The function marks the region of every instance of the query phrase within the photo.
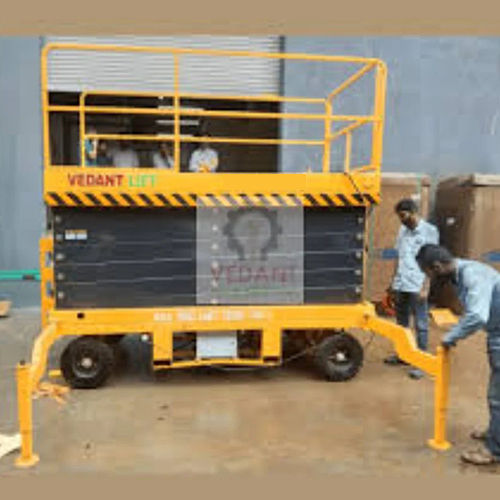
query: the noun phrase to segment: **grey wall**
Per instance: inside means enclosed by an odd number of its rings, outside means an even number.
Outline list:
[[[0,37],[0,269],[17,269],[38,268],[38,240],[43,229],[44,211],[42,200],[42,158],[40,92],[40,37]],[[0,296],[6,296],[13,300],[15,306],[32,305],[38,303],[38,284],[26,282],[17,283],[0,281]]]
[[[383,59],[388,64],[388,76],[383,165],[384,171],[419,172],[440,176],[472,172],[500,173],[500,38],[451,37],[445,38],[413,37],[334,37],[285,37],[285,51],[375,57]],[[312,95],[316,93],[327,94],[337,83],[335,76],[324,64],[310,63],[308,69],[293,62],[284,62],[284,93],[291,96]],[[305,164],[318,165],[319,154],[306,147],[293,148],[288,146],[283,152],[280,166],[282,170],[291,171],[301,170]],[[282,124],[283,138],[307,137],[318,131],[311,123],[293,121]],[[366,96],[362,87],[356,87],[352,99],[346,103],[362,109]]]

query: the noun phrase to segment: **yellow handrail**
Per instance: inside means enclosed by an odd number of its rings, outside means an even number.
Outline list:
[[[350,85],[352,84],[373,68],[375,65],[375,63],[369,63],[345,81],[339,86],[335,89],[329,94],[328,99],[330,101],[344,90]]]
[[[189,93],[179,92],[179,96],[182,98],[205,100],[209,99],[214,100],[225,100],[275,102],[291,102],[309,104],[324,104],[325,98],[298,97],[294,96],[284,96],[271,94],[251,95],[240,95],[216,93]],[[127,97],[174,97],[174,92],[144,91],[116,90],[102,89],[98,90],[91,90],[87,91],[87,95],[103,95]]]
[[[279,118],[290,119],[307,120],[354,121],[362,120],[369,121],[374,121],[377,119],[369,115],[334,115],[311,113],[294,113],[233,111],[213,110],[188,109],[179,108],[179,115],[190,116],[200,116],[230,118],[238,118],[247,119],[251,118],[262,119],[272,119]],[[175,108],[169,109],[147,108],[139,108],[108,106],[85,106],[85,112],[91,114],[112,114],[165,115],[176,115]],[[62,106],[52,105],[47,108],[52,112],[77,112],[81,108],[78,106]]]
[[[184,142],[196,143],[200,142],[242,144],[278,145],[280,144],[291,145],[305,145],[322,146],[325,142],[321,140],[269,139],[239,138],[221,137],[205,137],[207,136],[195,137],[186,135],[178,137]],[[147,135],[149,134],[86,134],[85,138],[95,138],[111,140],[136,141],[144,141],[161,142],[167,140],[175,141],[175,134]]]
[[[201,49],[169,47],[138,46],[120,45],[107,45],[91,44],[69,43],[56,43],[47,43],[42,50],[42,58],[47,57],[49,52],[53,50],[70,50],[89,51],[112,52],[132,52],[155,53],[186,55],[200,55],[211,56],[234,57],[263,58],[289,60],[298,60],[347,63],[377,63],[382,62],[376,58],[370,58],[350,56],[339,56],[317,55],[298,53],[273,53],[253,51],[243,51],[212,49]]]
[[[42,49],[42,98],[44,133],[44,168],[51,166],[49,123],[50,112],[78,112],[80,124],[80,166],[85,165],[85,140],[90,137],[101,139],[158,141],[164,139],[174,141],[174,172],[180,172],[180,150],[182,142],[196,142],[202,139],[181,135],[181,116],[221,118],[303,120],[324,122],[324,134],[322,139],[270,139],[223,137],[203,138],[204,142],[235,144],[323,146],[322,171],[326,173],[330,171],[331,155],[331,143],[346,134],[346,148],[344,156],[344,170],[349,171],[351,165],[352,131],[368,122],[373,124],[370,168],[379,173],[382,156],[382,142],[385,100],[386,66],[380,59],[346,56],[336,56],[290,53],[272,53],[228,50],[112,45],[49,43]],[[278,59],[283,60],[297,60],[318,62],[362,64],[360,68],[325,97],[303,97],[268,94],[260,95],[230,95],[214,93],[183,93],[180,87],[180,67],[184,55]],[[56,50],[70,50],[104,52],[165,54],[173,56],[173,91],[164,92],[99,89],[86,90],[80,94],[78,106],[49,104],[48,59],[49,53]],[[86,114],[100,114],[174,116],[174,132],[172,137],[166,135],[128,134],[87,134],[85,123]],[[181,99],[202,99],[274,102],[278,103],[323,104],[324,113],[287,112],[187,109],[181,107]],[[372,115],[333,115],[333,99],[374,69],[375,97]],[[166,109],[159,108],[87,105],[86,98],[91,95],[114,96],[154,97],[171,98],[171,107]],[[331,134],[331,122],[352,122],[344,128]]]
[[[174,171],[179,173],[180,169],[180,108],[179,85],[179,58],[177,54],[174,57],[174,124]]]

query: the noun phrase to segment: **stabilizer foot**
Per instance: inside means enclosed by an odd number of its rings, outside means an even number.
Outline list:
[[[447,441],[441,441],[439,442],[433,439],[429,439],[427,443],[429,447],[430,447],[435,450],[440,451],[445,451],[451,448],[451,443]]]
[[[35,454],[32,454],[29,458],[25,458],[21,456],[18,457],[15,461],[15,463],[16,467],[23,468],[27,468],[31,467],[35,465],[39,462],[39,456]]]

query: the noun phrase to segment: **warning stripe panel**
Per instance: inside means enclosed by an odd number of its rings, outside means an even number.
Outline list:
[[[358,205],[362,204],[361,202],[354,197],[354,195],[348,194],[344,194],[344,195],[347,200],[348,207],[349,206]]]
[[[90,202],[93,206],[102,206],[102,203],[98,197],[93,193],[84,193],[84,195]]]
[[[72,197],[68,196],[68,194],[66,193],[58,193],[59,196],[63,201],[66,205],[71,206],[77,206],[77,204],[73,199]]]
[[[208,196],[203,195],[199,195],[198,198],[198,202],[199,206],[206,207],[215,207],[216,205],[214,201]]]
[[[119,206],[119,204],[115,196],[112,195],[108,193],[102,193],[102,199],[106,201],[103,202],[108,206],[114,207]]]
[[[369,193],[262,193],[212,193],[199,194],[175,193],[159,193],[129,192],[111,193],[98,191],[88,192],[62,192],[46,192],[45,201],[49,206],[64,206],[81,207],[85,206],[102,207],[116,207],[120,206],[137,207],[235,207],[239,206],[244,207],[323,207],[362,206],[380,203],[380,196]]]

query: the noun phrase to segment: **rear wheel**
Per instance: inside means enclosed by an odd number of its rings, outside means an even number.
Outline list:
[[[114,357],[113,348],[105,342],[96,338],[84,336],[74,340],[66,347],[61,356],[60,364],[62,374],[68,384],[73,388],[86,389],[96,388],[104,385],[112,373],[114,364]]]
[[[112,345],[116,345],[126,336],[122,334],[115,334],[113,335],[104,335],[100,338],[105,342]]]
[[[357,374],[361,367],[363,362],[363,348],[356,338],[346,333],[339,333],[330,336],[321,341],[317,347],[314,357],[315,364],[318,369],[325,377],[328,381],[345,381],[351,379]]]

